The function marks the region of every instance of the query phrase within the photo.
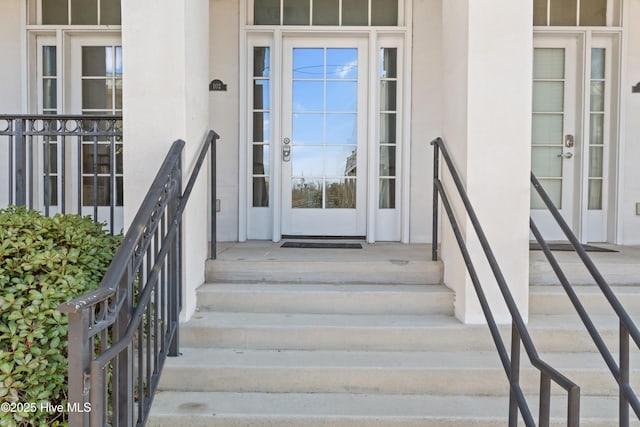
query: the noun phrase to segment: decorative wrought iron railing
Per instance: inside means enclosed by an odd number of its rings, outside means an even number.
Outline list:
[[[63,304],[58,308],[69,315],[68,354],[69,359],[68,400],[71,408],[90,408],[90,411],[69,411],[69,423],[70,427],[111,425],[125,427],[145,425],[166,357],[178,355],[179,322],[182,288],[182,238],[181,223],[186,204],[207,155],[211,149],[211,163],[215,166],[215,145],[218,135],[211,130],[204,141],[186,186],[182,189],[182,151],[185,143],[180,140],[174,142],[165,159],[97,290]],[[215,226],[215,192],[211,203],[214,232]],[[211,170],[211,188],[215,189],[215,171]],[[215,255],[215,237],[212,237],[212,250]]]
[[[584,265],[591,275],[617,317],[619,321],[619,365],[608,347],[561,267],[546,241],[532,219],[530,219],[530,229],[538,242],[553,270],[602,357],[619,387],[619,426],[624,427],[630,426],[630,406],[640,421],[640,402],[630,383],[630,336],[638,349],[640,349],[640,332],[630,316],[585,250],[548,195],[534,174],[531,172],[531,181],[534,188],[567,238]]]
[[[530,427],[536,424],[520,383],[520,352],[523,345],[531,364],[540,372],[539,416],[537,426],[548,427],[550,423],[551,395],[551,382],[553,381],[567,392],[567,426],[578,427],[580,420],[580,387],[540,358],[522,317],[468,197],[466,191],[443,140],[438,137],[430,143],[434,146],[433,209],[433,251],[432,256],[434,261],[438,259],[438,228],[439,198],[441,200],[464,260],[500,358],[510,385],[509,426],[514,427],[518,425],[519,413],[526,426]],[[510,355],[507,349],[486,297],[446,191],[440,179],[440,155],[443,160],[455,185],[456,192],[462,201],[467,215],[478,238],[512,319]]]
[[[6,191],[0,191],[0,205],[15,204],[42,211],[47,216],[58,212],[91,215],[96,221],[107,222],[112,233],[121,231],[121,213],[117,212],[122,203],[122,116],[87,115],[0,115],[0,183],[6,183]]]

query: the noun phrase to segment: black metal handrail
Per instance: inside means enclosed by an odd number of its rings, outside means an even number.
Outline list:
[[[520,384],[520,349],[522,343],[532,365],[540,371],[539,426],[548,427],[550,422],[551,392],[551,380],[567,391],[567,426],[574,427],[579,426],[580,406],[580,387],[540,358],[522,317],[473,208],[457,171],[443,140],[439,136],[430,143],[434,146],[433,209],[433,248],[432,257],[434,261],[438,259],[437,241],[438,233],[438,211],[439,195],[451,225],[486,320],[510,385],[509,426],[515,427],[518,423],[518,409],[526,426],[536,426],[535,422]],[[440,179],[440,153],[444,160],[459,195],[464,205],[466,213],[473,226],[512,319],[511,356],[507,350],[481,284],[477,273],[445,190]]]
[[[174,142],[156,176],[98,289],[61,305],[58,310],[69,314],[68,352],[69,362],[69,407],[86,409],[68,412],[70,427],[114,425],[125,427],[145,425],[166,357],[178,355],[179,335],[179,315],[182,305],[182,238],[181,223],[185,207],[205,159],[211,149],[212,165],[215,161],[215,143],[219,136],[211,130],[204,141],[186,186],[182,191],[182,153],[185,142],[180,140]],[[215,171],[211,171],[211,186],[215,188]],[[212,216],[215,216],[215,201],[211,201]]]
[[[6,147],[5,155],[0,156],[0,170],[7,174],[0,173],[0,181],[7,184],[7,204],[25,205],[30,209],[42,210],[45,216],[58,212],[63,214],[72,212],[82,215],[89,212],[95,221],[100,221],[99,207],[108,208],[108,214],[103,215],[112,233],[121,231],[116,228],[116,209],[122,202],[121,185],[122,173],[120,152],[122,145],[122,115],[0,115],[0,138],[0,149]],[[108,194],[100,194],[100,187],[108,187]]]
[[[629,357],[630,347],[629,336],[640,350],[640,333],[637,327],[578,239],[560,213],[534,174],[531,172],[531,183],[593,278],[618,318],[620,327],[619,338],[619,365],[595,326],[547,243],[532,219],[530,217],[530,228],[562,286],[613,376],[619,386],[619,426],[624,427],[629,426],[629,405],[633,408],[635,414],[640,420],[640,403],[636,394],[630,384],[630,362]]]

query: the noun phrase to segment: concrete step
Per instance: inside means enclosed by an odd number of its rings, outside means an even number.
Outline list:
[[[343,427],[425,427],[458,427],[462,426],[493,427],[506,424],[508,409],[508,397],[475,396],[405,395],[333,393],[241,393],[210,392],[158,392],[147,425],[151,427],[197,427],[201,426],[224,427],[298,427],[302,426]],[[581,427],[609,427],[616,424],[614,420],[617,412],[617,399],[583,397],[581,408]],[[552,426],[566,426],[566,402],[562,398],[552,401]],[[530,403],[531,412],[537,420],[537,404],[533,398]]]
[[[426,351],[494,351],[494,345],[486,325],[464,325],[452,316],[442,315],[409,315],[331,314],[198,312],[188,323],[181,326],[181,345],[187,347],[233,348],[238,349],[325,350]],[[529,330],[539,351],[564,352],[596,351],[595,347],[576,315],[540,315],[530,317]],[[617,348],[618,336],[618,322],[613,316],[592,316],[603,338],[613,351]],[[503,335],[506,343],[510,342],[510,327],[503,326]]]
[[[530,287],[530,314],[566,314],[575,312],[575,310],[561,285],[539,285]],[[572,286],[590,315],[613,315],[613,310],[597,285],[586,285],[582,286]],[[612,289],[617,297],[630,315],[636,322],[640,320],[640,286],[613,286]]]
[[[619,251],[621,252],[600,253],[592,252],[588,253],[605,279],[613,286],[624,286],[629,285],[636,286],[640,284],[640,264],[638,258],[640,251],[634,247],[620,247],[604,244],[597,244],[601,246]],[[553,253],[560,264],[571,284],[578,285],[595,284],[594,280],[580,259],[574,252],[554,251]],[[541,251],[531,251],[529,274],[531,285],[542,285],[559,284],[558,279]]]
[[[347,254],[337,260],[323,261],[276,259],[271,260],[241,259],[226,260],[222,259],[206,261],[205,277],[207,282],[229,283],[234,282],[249,283],[253,282],[260,283],[268,282],[275,283],[334,283],[413,284],[441,284],[443,275],[442,263],[425,260],[400,259],[368,260],[360,258],[351,259]]]
[[[469,395],[486,395],[503,396],[509,393],[508,380],[496,352],[414,352],[251,350],[192,348],[183,348],[181,357],[168,359],[160,383],[160,390],[193,391],[290,393],[355,393]],[[599,355],[587,353],[554,353],[544,355],[544,359],[581,386],[581,394],[616,396],[619,389]],[[525,392],[536,393],[539,388],[539,371],[531,366],[524,355],[521,376],[521,384]],[[560,388],[553,388],[554,393],[565,393]],[[632,375],[635,382],[640,366]]]
[[[285,284],[235,283],[229,284],[211,283],[201,286],[198,290],[198,307],[200,311],[235,312],[294,313],[373,314],[440,314],[453,315],[454,293],[443,285],[324,284]]]

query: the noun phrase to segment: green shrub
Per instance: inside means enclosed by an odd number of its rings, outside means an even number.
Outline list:
[[[55,407],[62,404],[66,409],[67,397],[67,316],[57,311],[58,305],[96,288],[104,274],[120,242],[120,237],[110,235],[103,230],[103,224],[96,224],[91,219],[73,215],[57,215],[48,219],[37,212],[13,206],[0,211],[0,402],[8,411],[0,411],[0,426],[66,425],[66,415],[58,411],[41,410],[47,402]]]

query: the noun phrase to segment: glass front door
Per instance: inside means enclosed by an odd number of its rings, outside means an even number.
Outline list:
[[[574,176],[576,163],[581,145],[577,122],[576,43],[576,38],[537,41],[534,50],[532,126],[532,170],[569,225],[574,223],[574,212],[576,188]],[[546,239],[553,240],[562,240],[566,238],[533,188],[531,194],[531,216]]]
[[[283,137],[281,143],[282,177],[282,230],[284,235],[349,236],[364,236],[366,232],[366,119],[366,43],[361,41],[336,41],[332,43],[305,40],[289,39],[284,42]]]

